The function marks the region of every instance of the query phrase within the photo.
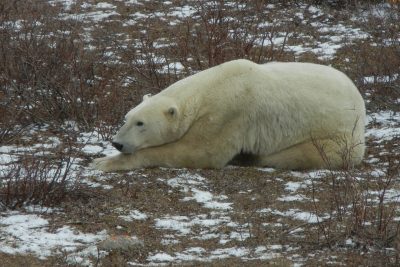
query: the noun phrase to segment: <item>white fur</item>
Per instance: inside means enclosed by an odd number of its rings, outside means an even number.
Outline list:
[[[252,154],[252,165],[292,169],[320,168],[325,167],[338,168],[356,165],[361,161],[364,153],[365,107],[363,99],[350,79],[342,73],[330,67],[307,63],[273,63],[261,65],[245,60],[235,60],[198,73],[175,83],[156,95],[144,98],[143,102],[127,114],[127,121],[113,140],[122,144],[126,150],[118,156],[101,158],[94,161],[94,167],[105,171],[124,170],[154,166],[204,168],[222,168],[239,153]],[[141,132],[134,124],[142,120],[145,124],[146,130]]]

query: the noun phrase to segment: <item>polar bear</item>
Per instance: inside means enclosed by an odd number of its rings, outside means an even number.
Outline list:
[[[364,136],[365,126],[365,104],[357,88],[345,74],[331,67],[308,63],[269,63],[261,65],[243,59],[228,62],[197,73],[173,84],[154,96],[146,95],[140,104],[127,113],[125,122],[112,141],[113,146],[122,153],[115,156],[94,159],[93,167],[105,171],[129,170],[138,168],[153,167],[222,168],[235,159],[246,159],[250,165],[286,169],[307,169],[351,167],[361,162],[365,148]]]

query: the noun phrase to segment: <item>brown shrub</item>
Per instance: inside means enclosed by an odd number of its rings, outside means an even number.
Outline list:
[[[48,207],[53,207],[59,205],[71,191],[76,190],[78,185],[75,175],[80,175],[77,173],[73,174],[71,169],[73,162],[72,158],[65,155],[59,158],[39,157],[36,155],[25,154],[18,162],[8,165],[6,169],[0,171],[1,176],[0,185],[0,207],[10,209],[17,209],[24,205],[36,204]]]

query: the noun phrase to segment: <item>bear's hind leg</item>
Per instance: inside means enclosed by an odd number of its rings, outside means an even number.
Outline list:
[[[295,145],[273,154],[262,157],[260,157],[260,166],[273,167],[283,169],[299,170],[327,168],[335,169],[344,167],[349,164],[351,165],[354,160],[350,154],[347,158],[345,154],[348,147],[339,142],[329,139],[325,139],[321,140],[314,140]]]

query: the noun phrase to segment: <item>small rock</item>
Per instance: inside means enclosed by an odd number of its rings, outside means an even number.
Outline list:
[[[128,251],[139,248],[144,246],[144,242],[136,237],[134,237],[126,235],[114,235],[110,237],[103,241],[98,244],[98,248],[101,250],[110,251],[116,250],[121,251]]]

